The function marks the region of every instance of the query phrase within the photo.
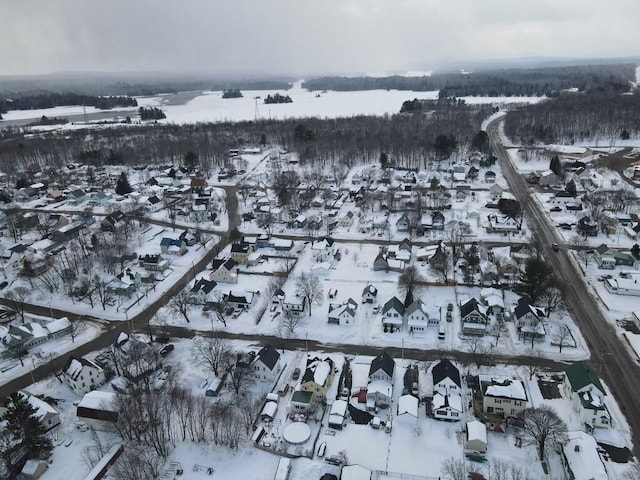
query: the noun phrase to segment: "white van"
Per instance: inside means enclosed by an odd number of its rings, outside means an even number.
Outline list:
[[[440,340],[444,340],[445,338],[445,324],[441,323],[439,327],[438,335],[438,339]]]

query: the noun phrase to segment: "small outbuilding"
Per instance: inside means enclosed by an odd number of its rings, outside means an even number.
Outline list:
[[[22,468],[19,478],[26,480],[36,480],[40,478],[47,469],[48,465],[45,460],[29,459]]]
[[[465,449],[469,451],[482,453],[486,453],[487,449],[487,433],[485,424],[479,421],[475,420],[466,423],[466,434]]]

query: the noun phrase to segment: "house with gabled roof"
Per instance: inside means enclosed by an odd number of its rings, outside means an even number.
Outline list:
[[[377,301],[377,297],[378,291],[376,287],[371,284],[369,284],[363,289],[362,296],[362,303],[366,303],[371,304],[375,303]]]
[[[312,243],[311,247],[312,255],[316,262],[332,262],[336,253],[335,241],[330,237],[325,237]]]
[[[380,251],[374,261],[373,266],[373,271],[383,271],[387,272],[392,271],[400,273],[404,272],[405,265],[404,261],[394,259],[389,257],[384,251],[380,250]]]
[[[52,406],[47,402],[25,390],[21,390],[18,392],[35,410],[35,416],[40,422],[46,431],[50,430],[59,425],[61,422],[60,414],[57,409]]]
[[[421,299],[417,299],[405,309],[404,317],[407,323],[407,327],[411,333],[418,334],[425,332],[428,327],[437,326],[440,322],[440,307],[426,304]]]
[[[164,258],[161,254],[147,254],[138,256],[138,265],[148,271],[157,271],[162,272],[168,268],[170,264],[169,260]]]
[[[369,382],[377,380],[388,381],[386,382],[392,383],[395,369],[395,360],[385,351],[374,358],[370,366],[368,377]]]
[[[383,352],[373,359],[369,370],[366,400],[366,404],[367,410],[373,410],[377,407],[382,408],[386,408],[391,404],[393,388],[393,379],[395,367],[395,361],[385,352]]]
[[[405,232],[409,231],[410,227],[410,220],[407,214],[403,213],[398,219],[396,222],[396,228],[398,232]]]
[[[610,478],[600,456],[600,448],[594,437],[582,431],[569,431],[566,440],[559,446],[561,463],[565,471],[565,477],[574,480],[607,480]]]
[[[92,361],[82,357],[70,356],[62,371],[64,378],[72,390],[79,395],[83,395],[95,389],[103,384],[106,381],[104,369]]]
[[[432,411],[434,418],[440,420],[457,421],[461,419],[462,415],[462,407],[461,382],[459,370],[447,359],[443,359],[433,367],[432,372],[433,386],[434,392],[432,402]]]
[[[197,305],[205,305],[214,303],[216,299],[212,293],[217,284],[216,282],[205,278],[201,278],[196,280],[193,287],[189,291],[188,300],[190,304]]]
[[[257,353],[250,367],[252,370],[254,378],[261,380],[265,380],[272,381],[276,379],[281,369],[281,357],[279,352],[269,344],[267,344]]]
[[[253,246],[249,244],[243,243],[233,243],[231,246],[230,258],[239,264],[244,265],[248,265],[248,256],[254,252]]]
[[[405,308],[403,303],[398,298],[394,296],[384,304],[382,311],[382,323],[385,330],[393,331],[403,328]]]
[[[488,375],[479,375],[480,391],[482,399],[483,412],[493,417],[500,419],[507,419],[511,417],[522,417],[523,413],[527,406],[528,399],[524,385],[521,380],[508,378],[495,378]]]
[[[236,284],[238,282],[239,268],[238,263],[232,259],[214,259],[212,262],[212,267],[213,271],[209,274],[209,279],[218,283]]]
[[[328,357],[324,359],[316,357],[307,360],[306,368],[301,380],[300,386],[300,390],[312,393],[311,402],[322,402],[326,401],[326,394],[332,382],[334,373],[334,363],[332,359]]]
[[[253,303],[255,296],[260,292],[246,291],[248,290],[239,291],[235,291],[231,290],[228,294],[224,294],[223,296],[227,303],[230,308],[246,310],[250,308]]]
[[[463,334],[472,335],[485,335],[488,321],[486,313],[486,308],[479,303],[475,298],[472,298],[460,306],[460,311],[462,330]]]
[[[164,254],[178,255],[180,256],[184,255],[188,251],[186,243],[183,238],[178,238],[162,237],[160,244],[161,252]]]
[[[524,296],[519,299],[513,311],[513,318],[517,326],[520,337],[526,339],[543,340],[547,334],[543,323],[541,319],[545,316],[543,309],[533,306],[529,297]]]
[[[354,322],[358,305],[351,297],[348,300],[340,304],[335,304],[333,303],[329,304],[328,317],[328,324],[350,324]]]
[[[285,293],[284,297],[281,301],[281,306],[284,314],[291,315],[297,317],[301,316],[305,314],[307,309],[307,298],[303,296],[299,296],[293,293]]]
[[[597,427],[608,428],[611,424],[611,416],[606,406],[604,399],[606,392],[599,378],[593,369],[585,361],[579,361],[574,363],[565,369],[564,390],[565,396],[571,400],[571,405],[584,423],[586,428],[590,431]]]

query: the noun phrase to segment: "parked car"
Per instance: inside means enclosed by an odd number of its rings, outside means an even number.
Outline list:
[[[175,346],[172,344],[168,344],[164,346],[163,346],[159,353],[161,356],[165,356],[167,355],[174,350]]]
[[[7,281],[2,281],[4,282],[0,283],[0,290],[1,290],[7,287],[8,283]]]
[[[293,373],[292,378],[294,380],[298,380],[300,376],[301,371],[300,368],[295,368]]]
[[[319,446],[317,452],[317,456],[321,458],[322,457],[324,456],[326,449],[326,442],[322,442]]]
[[[446,316],[446,321],[448,322],[452,322],[452,313],[451,311],[447,311]]]
[[[550,212],[558,212],[562,211],[561,207],[557,206],[555,206],[550,209]]]
[[[450,312],[454,311],[453,310],[453,303],[448,303],[447,307],[447,311]]]

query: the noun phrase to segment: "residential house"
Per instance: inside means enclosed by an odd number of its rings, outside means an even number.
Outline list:
[[[495,214],[491,214],[487,216],[487,222],[485,226],[487,233],[499,233],[504,234],[515,233],[520,232],[521,228],[521,224],[513,219],[504,217],[500,218]]]
[[[434,230],[442,230],[444,229],[445,217],[443,213],[439,211],[434,211],[431,216],[431,228]]]
[[[417,299],[405,309],[404,317],[407,323],[407,327],[412,334],[420,334],[425,332],[428,327],[438,326],[441,319],[441,312],[440,307],[431,305],[429,306],[419,299]]]
[[[335,304],[333,303],[329,304],[328,319],[328,324],[336,324],[338,325],[342,323],[346,324],[350,324],[354,322],[358,305],[351,297],[348,300],[341,304]]]
[[[334,363],[332,359],[328,357],[324,359],[316,357],[307,360],[306,368],[301,380],[300,386],[300,390],[312,393],[311,401],[314,403],[326,401],[326,394],[332,382],[334,373]]]
[[[336,253],[335,241],[329,237],[325,237],[320,240],[318,240],[312,243],[311,248],[312,253],[313,257],[316,262],[333,262]]]
[[[213,271],[209,274],[209,279],[218,283],[235,284],[238,282],[239,268],[238,263],[233,259],[214,259],[212,262],[212,267]]]
[[[487,308],[487,314],[502,314],[505,310],[505,306],[504,302],[503,291],[499,289],[490,287],[481,289],[480,296],[481,301]]]
[[[640,285],[638,282],[638,278],[633,278],[633,276],[623,277],[605,278],[604,281],[605,288],[611,293],[622,295],[636,296],[640,296]]]
[[[588,364],[583,361],[579,361],[574,363],[565,369],[564,388],[565,396],[569,399],[574,410],[579,416],[589,432],[598,427],[606,428],[611,425],[611,416],[606,406],[604,399],[606,393],[602,384],[599,378],[595,372]]]
[[[237,264],[246,265],[248,264],[248,256],[254,252],[253,246],[249,244],[241,243],[233,243],[231,246],[231,251],[230,256]]]
[[[63,375],[72,390],[79,395],[83,395],[95,389],[103,384],[106,381],[104,369],[92,361],[81,357],[71,356],[63,369]]]
[[[363,289],[362,296],[362,303],[364,303],[371,304],[376,303],[378,291],[377,288],[370,284],[369,284]]]
[[[170,264],[169,260],[164,258],[161,254],[147,254],[138,256],[138,263],[139,267],[143,268],[148,271],[158,272],[162,272],[168,268]]]
[[[565,477],[569,480],[607,480],[610,478],[600,456],[600,448],[593,436],[581,431],[571,431],[567,433],[567,439],[560,444],[558,448],[561,452],[560,459],[565,472]]]
[[[19,393],[35,410],[35,416],[40,422],[46,431],[53,429],[61,423],[60,412],[47,402],[24,390],[20,390]]]
[[[485,335],[488,321],[486,313],[486,308],[480,304],[475,298],[472,298],[460,306],[460,310],[462,330],[463,334],[468,335]]]
[[[493,202],[498,202],[502,197],[504,193],[503,189],[499,184],[495,183],[489,188],[489,191],[490,197]]]
[[[267,344],[257,353],[250,366],[254,377],[259,380],[271,381],[275,381],[281,369],[281,357],[279,352],[270,345]]]
[[[482,399],[482,407],[484,413],[494,418],[502,420],[508,420],[511,418],[521,418],[527,406],[528,399],[523,382],[517,379],[501,378],[494,378],[489,375],[480,375],[480,392]]]
[[[123,228],[126,222],[126,215],[122,211],[118,210],[105,216],[101,223],[101,230],[107,232],[115,232]]]
[[[188,303],[195,305],[209,305],[215,302],[216,298],[212,293],[217,284],[216,282],[205,278],[201,278],[196,280],[193,287],[189,290]]]
[[[164,254],[168,254],[181,256],[187,253],[188,249],[185,241],[182,236],[178,238],[162,237],[160,244],[161,252]]]
[[[349,227],[353,224],[354,220],[354,215],[353,211],[349,210],[349,211],[345,213],[341,213],[338,217],[338,222],[339,226],[344,227]]]
[[[52,231],[50,237],[54,242],[61,243],[65,243],[73,239],[78,237],[81,231],[85,228],[85,224],[79,223],[81,224],[68,224],[56,230]]]
[[[544,187],[558,184],[559,180],[557,176],[552,170],[546,170],[539,173],[539,184]]]
[[[286,293],[281,303],[283,314],[297,317],[301,316],[305,314],[307,309],[307,301],[306,297],[296,295],[291,293]]]
[[[249,309],[253,303],[254,299],[258,292],[243,290],[245,291],[229,291],[229,293],[223,295],[224,298],[229,308],[238,309],[245,311]]]
[[[290,405],[291,411],[297,413],[306,413],[310,411],[312,403],[313,395],[313,391],[309,391],[295,390],[291,398]]]
[[[67,204],[77,206],[89,200],[89,195],[81,189],[77,189],[70,192],[67,198]]]
[[[410,228],[411,223],[407,214],[403,213],[396,222],[396,228],[398,232],[408,232]]]
[[[372,361],[369,371],[366,400],[366,404],[367,410],[374,410],[377,408],[388,408],[392,402],[393,384],[393,379],[395,367],[395,361],[385,351],[383,353],[375,357]]]
[[[484,175],[484,183],[493,184],[495,184],[496,180],[496,174],[495,172],[491,170],[487,170]]]
[[[432,369],[433,388],[432,411],[434,418],[440,420],[457,421],[461,419],[462,413],[462,407],[461,382],[459,370],[447,359],[443,359],[437,364]]]
[[[77,404],[76,413],[78,420],[87,424],[97,430],[111,430],[118,419],[118,407],[120,395],[115,393],[95,390],[85,394],[81,401]]]
[[[116,374],[124,377],[133,383],[137,383],[145,379],[158,368],[159,364],[157,351],[151,344],[140,340],[134,336],[130,336],[122,332],[112,345],[112,352]]]
[[[382,311],[382,324],[385,332],[389,330],[392,334],[395,330],[399,330],[402,328],[404,321],[405,308],[403,303],[395,296],[384,304]]]
[[[543,309],[533,306],[529,297],[524,296],[519,299],[517,304],[514,309],[512,317],[518,329],[519,336],[524,339],[539,340],[544,340],[546,333],[545,328],[541,319],[545,316]]]
[[[120,296],[130,296],[141,285],[142,281],[140,275],[129,268],[128,268],[116,276],[108,283],[107,288],[113,294]]]
[[[404,272],[405,264],[403,261],[394,259],[389,257],[384,251],[380,250],[373,264],[373,271],[383,271],[387,272],[392,271],[400,273]]]

